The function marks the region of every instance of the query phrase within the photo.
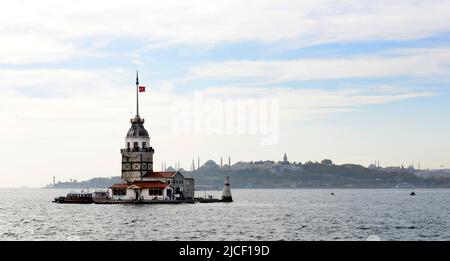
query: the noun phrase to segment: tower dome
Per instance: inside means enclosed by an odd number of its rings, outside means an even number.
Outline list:
[[[147,130],[143,127],[144,119],[141,119],[137,114],[131,121],[132,126],[131,127],[127,133],[127,138],[139,138],[137,137],[148,138],[149,136]]]

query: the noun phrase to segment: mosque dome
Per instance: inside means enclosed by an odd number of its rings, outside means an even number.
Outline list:
[[[368,169],[375,169],[378,167],[374,164],[370,164],[368,167]]]
[[[217,165],[213,160],[210,160],[206,161],[204,165],[200,168],[209,169],[214,169],[219,167],[218,163]]]
[[[209,165],[213,166],[217,165],[213,160],[209,160],[205,162],[205,165]]]

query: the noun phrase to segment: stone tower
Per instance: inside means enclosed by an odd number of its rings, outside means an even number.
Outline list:
[[[136,84],[137,114],[131,121],[131,127],[129,130],[125,139],[125,148],[121,149],[122,159],[122,173],[121,177],[124,182],[132,182],[140,180],[145,175],[149,172],[153,172],[153,158],[154,150],[150,145],[150,137],[147,131],[144,127],[144,119],[141,119],[139,115],[139,101],[138,97],[139,93],[139,85],[138,74],[136,77]]]

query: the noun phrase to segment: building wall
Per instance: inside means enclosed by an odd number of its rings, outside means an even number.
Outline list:
[[[156,200],[161,200],[165,199],[167,193],[165,188],[163,191],[163,195],[159,196],[152,196],[149,195],[149,190],[151,189],[144,189],[141,191],[141,195],[142,195],[144,200],[154,200],[155,197],[156,197]]]
[[[179,173],[177,173],[174,177],[168,180],[169,184],[174,188],[174,193],[177,193],[177,191],[182,192],[184,192],[184,183],[185,179],[183,175]]]
[[[114,195],[112,192],[112,199],[115,200],[134,200],[135,198],[134,190],[132,189],[126,189],[126,195]]]
[[[182,192],[185,190],[185,185],[184,187],[185,182],[185,178],[182,174],[178,172],[174,177],[170,178],[151,178],[147,177],[142,179],[144,181],[159,181],[170,184],[174,189],[174,194],[177,190],[177,187],[181,193]]]
[[[192,178],[185,178],[181,173],[177,173],[174,177],[170,178],[148,178],[148,177],[141,179],[144,181],[159,181],[170,184],[173,188],[174,189],[174,193],[176,193],[177,189],[177,187],[179,191],[183,193],[186,198],[193,198],[194,196],[195,186],[194,179]]]
[[[124,148],[127,148],[127,143],[130,142],[130,146],[131,150],[134,146],[133,147],[134,142],[138,142],[138,144],[139,148],[143,148],[143,142],[147,143],[146,144],[146,147],[149,148],[150,146],[150,138],[140,137],[127,137],[125,140],[125,144]]]
[[[194,198],[195,189],[195,185],[194,180],[193,178],[185,178],[184,185],[184,189],[185,197],[188,198]]]
[[[141,179],[142,175],[144,175],[148,172],[153,170],[153,151],[143,152],[138,152],[122,151],[122,180],[125,182],[132,182]]]
[[[168,192],[167,190],[169,190],[172,188],[168,187],[164,189],[163,190],[163,195],[160,196],[153,196],[149,195],[149,189],[142,189],[140,192],[140,197],[144,198],[142,199],[145,200],[154,200],[155,197],[158,199],[156,200],[163,200],[167,198]],[[120,196],[116,195],[112,195],[112,199],[115,200],[120,200],[129,201],[134,200],[136,199],[135,194],[135,189],[127,189],[126,191],[126,195]]]

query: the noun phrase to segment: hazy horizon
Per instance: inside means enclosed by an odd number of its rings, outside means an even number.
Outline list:
[[[160,170],[162,161],[169,167],[180,161],[182,168],[189,170],[193,159],[223,161],[230,161],[280,160],[286,152],[290,161],[303,162],[330,159],[337,164],[351,163],[366,166],[378,160],[382,166],[420,165],[424,169],[450,168],[450,124],[446,117],[450,112],[450,54],[450,1],[345,1],[338,4],[333,1],[150,1],[87,1],[67,2],[44,0],[5,3],[0,11],[0,121],[1,162],[0,187],[41,187],[51,182],[54,175],[59,180],[120,176],[121,149],[132,118],[136,113],[135,73],[139,69],[140,85],[147,87],[146,92],[140,94],[140,114],[151,137],[150,142],[154,149],[154,170]]]

